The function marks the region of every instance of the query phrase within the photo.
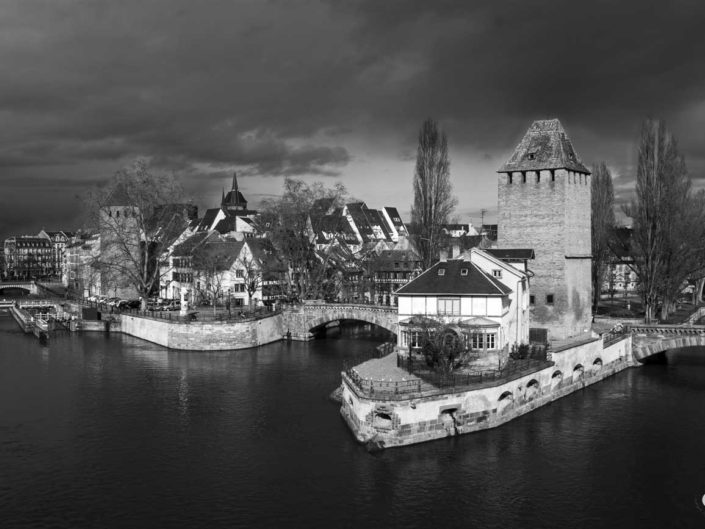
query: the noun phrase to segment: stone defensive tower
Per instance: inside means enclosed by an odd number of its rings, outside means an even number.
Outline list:
[[[562,339],[588,334],[591,326],[591,174],[578,157],[558,119],[534,121],[508,162],[498,170],[499,175],[498,194],[499,199],[498,244],[500,248],[534,248],[535,260],[529,264],[534,275],[530,280],[531,306],[531,327],[548,328],[549,338]]]

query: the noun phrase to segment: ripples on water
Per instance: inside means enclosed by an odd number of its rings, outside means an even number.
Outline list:
[[[308,343],[280,343],[249,350],[212,353],[171,352],[129,337],[94,335],[57,337],[47,348],[20,333],[9,318],[0,315],[0,528],[95,527],[480,527],[484,528],[645,527],[705,527],[705,516],[696,506],[705,491],[705,406],[705,350],[672,355],[671,364],[632,369],[493,430],[370,455],[354,441],[328,396],[338,383],[343,362],[365,353],[388,336],[363,327],[342,328],[327,339]]]

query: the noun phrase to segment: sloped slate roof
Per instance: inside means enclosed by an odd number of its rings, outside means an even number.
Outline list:
[[[211,208],[206,210],[203,217],[200,222],[198,229],[199,231],[210,230],[213,223],[216,217],[220,211],[220,208]]]
[[[236,217],[227,217],[220,220],[214,228],[217,231],[221,234],[226,234],[236,230]]]
[[[369,242],[370,240],[374,240],[374,233],[365,214],[364,209],[366,209],[365,203],[353,203],[347,204],[348,211],[360,234],[363,239],[363,242]]]
[[[238,258],[245,243],[242,241],[218,240],[216,241],[208,241],[199,252],[200,260],[195,260],[194,264],[194,268],[198,269],[200,264],[204,263],[211,264],[215,264],[219,270],[228,270]]]
[[[208,237],[212,235],[212,232],[205,231],[203,232],[199,232],[190,236],[181,243],[175,246],[172,255],[178,257],[191,255],[195,249],[203,243]]]
[[[502,296],[511,293],[510,289],[484,272],[470,261],[460,259],[456,260],[441,261],[395,292],[399,295],[465,295]],[[443,275],[439,275],[439,270],[443,270]],[[462,270],[466,270],[464,276]]]
[[[522,171],[548,169],[566,169],[582,173],[590,174],[589,170],[583,164],[577,155],[570,140],[558,119],[534,121],[517,147],[509,161],[502,166],[498,172]]]
[[[230,190],[225,196],[223,203],[224,206],[240,206],[246,208],[247,206],[247,201],[239,190]]]
[[[487,253],[500,260],[522,260],[535,259],[535,254],[533,249],[503,249],[490,248],[483,250]]]

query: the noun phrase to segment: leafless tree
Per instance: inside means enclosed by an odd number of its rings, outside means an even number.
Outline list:
[[[248,295],[248,306],[252,311],[252,298],[256,292],[262,288],[263,282],[263,276],[262,267],[256,259],[249,256],[243,255],[238,258],[239,269],[242,271],[245,289]]]
[[[300,299],[321,297],[325,290],[326,278],[329,272],[329,252],[317,252],[315,246],[315,237],[328,210],[344,205],[347,194],[344,185],[338,184],[331,188],[325,186],[319,182],[308,184],[300,180],[287,178],[284,183],[284,192],[280,198],[265,201],[262,205],[262,210],[259,221],[262,230],[266,232],[283,261],[289,266],[286,278],[289,295]]]
[[[190,207],[184,203],[182,188],[174,175],[152,173],[145,161],[139,160],[130,167],[119,170],[105,187],[89,192],[86,202],[86,225],[100,231],[101,251],[92,264],[101,270],[103,283],[100,287],[108,291],[128,287],[140,296],[147,297],[159,283],[160,273],[159,258],[176,237],[183,232],[187,223],[186,208]]]
[[[411,209],[412,223],[415,228],[415,243],[422,257],[424,270],[431,265],[438,252],[442,225],[446,223],[458,200],[452,194],[452,188],[450,180],[450,164],[446,134],[440,130],[437,123],[429,118],[424,121],[419,132],[415,172],[413,181],[414,201]]]
[[[673,308],[683,282],[701,268],[705,256],[704,241],[703,194],[694,195],[691,190],[691,181],[687,173],[684,160],[678,149],[676,140],[661,120],[646,120],[642,127],[638,158],[636,196],[625,208],[625,213],[633,219],[632,249],[634,261],[631,265],[639,280],[645,311],[645,322],[650,323],[655,318],[657,306],[661,305],[661,318],[666,319]]]
[[[611,173],[603,161],[593,167],[591,200],[592,236],[592,274],[593,296],[593,313],[597,310],[605,270],[610,262],[612,255],[611,247],[615,222],[614,209],[614,194]]]
[[[212,304],[214,317],[216,315],[217,305],[217,300],[222,296],[224,291],[225,275],[232,263],[231,253],[227,251],[230,245],[216,243],[207,244],[193,254],[192,263],[194,274],[194,282],[198,287],[198,293],[201,298],[209,299]]]

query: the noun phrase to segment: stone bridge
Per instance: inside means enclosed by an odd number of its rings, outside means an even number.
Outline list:
[[[38,294],[38,288],[36,282],[20,282],[12,281],[10,282],[0,282],[0,296],[4,294],[6,290],[13,289],[21,289],[28,293],[34,294]]]
[[[329,323],[344,320],[354,320],[377,325],[395,334],[397,333],[397,308],[393,307],[366,304],[332,303],[306,301],[300,305],[291,306],[283,310],[283,327],[285,335],[290,332],[291,338],[297,340],[308,340],[312,339],[316,331],[322,329]]]
[[[705,347],[705,326],[651,325],[631,325],[627,328],[633,337],[632,346],[634,360],[642,361],[651,356],[670,349],[688,347]]]

